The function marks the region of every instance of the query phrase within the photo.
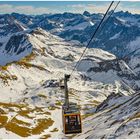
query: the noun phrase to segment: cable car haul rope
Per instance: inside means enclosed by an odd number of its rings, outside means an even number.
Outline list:
[[[73,103],[69,102],[68,87],[67,83],[75,70],[79,65],[80,63],[80,61],[90,44],[100,28],[105,27],[101,24],[104,23],[104,19],[106,23],[107,21],[109,18],[113,13],[111,13],[111,15],[105,20],[106,17],[114,2],[115,1],[112,1],[109,6],[101,21],[100,22],[92,36],[83,52],[75,66],[72,71],[70,75],[66,75],[65,73],[64,80],[64,84],[63,86],[61,85],[62,88],[64,88],[65,94],[65,102],[62,107],[62,116],[63,128],[63,132],[66,134],[81,133],[82,131],[82,124],[80,110],[77,104],[75,103]],[[118,2],[114,9],[115,10],[120,2]],[[103,24],[103,25],[105,25],[107,23]]]

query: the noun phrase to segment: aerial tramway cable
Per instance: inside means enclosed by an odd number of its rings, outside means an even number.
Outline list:
[[[103,23],[103,24],[100,29],[100,31],[103,31],[104,28],[107,23],[108,21],[109,23],[109,20],[114,13],[114,12],[117,8],[120,2],[119,0],[113,10],[110,10],[112,11],[108,14],[110,14],[107,18]],[[98,35],[97,33],[96,36]],[[98,33],[100,33],[99,31]]]
[[[79,66],[80,62],[81,59],[89,46],[95,36],[97,32],[101,26],[101,25],[104,21],[104,20],[106,17],[114,2],[115,1],[112,1],[109,6],[107,10],[99,24],[93,34],[91,38],[86,46],[86,47],[83,52],[75,66],[72,71],[70,75],[71,77],[73,73],[78,66]]]
[[[104,28],[107,23],[112,15],[114,14],[114,12],[118,6],[120,2],[119,0],[116,5],[113,10],[112,10],[110,15],[109,15],[107,19],[104,23],[100,29],[101,30],[103,31]],[[105,44],[110,41],[108,40],[103,43]]]
[[[118,6],[120,2],[119,0],[116,5],[113,10],[112,10],[110,14],[104,22],[100,29],[100,32],[97,33],[101,33],[101,30],[102,32],[104,28],[107,23],[112,15],[114,14],[114,12]],[[92,76],[91,74],[90,76]]]

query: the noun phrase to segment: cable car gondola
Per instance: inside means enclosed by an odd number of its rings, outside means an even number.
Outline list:
[[[82,126],[81,119],[80,110],[77,104],[75,103],[69,103],[68,91],[67,82],[70,76],[69,75],[65,75],[64,81],[65,97],[65,102],[62,107],[62,114],[63,128],[63,132],[66,134],[81,133],[82,131]]]
[[[78,107],[77,108],[77,104],[71,103],[69,103],[69,108],[66,108],[68,107],[64,104],[62,107],[62,111],[63,123],[63,131],[65,134],[80,133],[82,132],[81,121],[80,111]]]

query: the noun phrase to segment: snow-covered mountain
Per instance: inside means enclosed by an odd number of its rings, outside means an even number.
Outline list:
[[[43,29],[61,37],[67,40],[76,40],[80,42],[81,43],[86,44],[87,42],[90,38],[100,21],[103,15],[104,14],[90,14],[90,13],[86,11],[82,14],[67,13],[59,14],[46,14],[33,16],[15,13],[2,15],[0,17],[0,35],[7,35],[7,34],[19,31],[26,29],[26,28],[31,29],[39,27]],[[92,43],[90,47],[103,49],[112,53],[119,57],[123,57],[128,54],[132,52],[132,48],[135,50],[139,48],[139,45],[135,43],[139,41],[140,31],[139,26],[140,28],[140,15],[127,12],[120,11],[113,14],[113,15],[106,24],[102,31],[98,31],[101,33],[98,33],[96,40]],[[137,47],[130,47],[134,45]],[[8,22],[11,21],[13,22]]]
[[[82,139],[83,137],[87,139],[99,139],[97,138],[106,139],[125,139],[129,138],[132,139],[139,138],[140,136],[139,132],[140,126],[140,119],[139,121],[140,115],[140,109],[139,111],[140,103],[139,105],[140,99],[140,94],[138,93],[131,96],[125,96],[120,94],[114,95],[116,94],[111,94],[103,103],[99,105],[94,116],[90,116],[85,122],[84,128],[85,127],[83,134],[77,135],[76,137],[74,136],[73,138],[80,138]]]
[[[28,35],[24,34],[17,33],[17,34],[10,35],[2,38],[1,41],[1,45],[0,54],[1,56],[0,65],[6,65],[6,64],[11,62],[16,61],[28,55],[32,52],[32,45],[29,41],[28,39],[29,37]]]
[[[22,137],[31,138],[84,138],[103,138],[101,134],[96,132],[96,135],[91,135],[93,126],[101,122],[98,114],[102,114],[105,109],[105,112],[102,116],[102,121],[106,120],[106,111],[108,106],[109,110],[111,105],[113,107],[116,105],[120,104],[128,99],[133,98],[134,90],[128,86],[132,86],[131,82],[134,82],[135,85],[139,86],[137,76],[129,66],[122,60],[117,59],[115,55],[99,49],[89,48],[81,61],[79,66],[72,76],[69,82],[70,100],[77,103],[81,108],[83,127],[83,132],[79,135],[65,135],[62,133],[61,114],[61,106],[64,101],[64,91],[59,88],[59,80],[62,79],[65,73],[69,74],[72,70],[79,58],[85,48],[84,46],[77,42],[69,42],[44,30],[40,28],[23,31],[7,36],[4,43],[4,36],[1,49],[2,49],[1,53],[5,54],[6,58],[4,64],[8,64],[5,66],[0,66],[0,86],[1,90],[0,99],[0,130],[1,138],[24,138]],[[116,133],[113,135],[110,130],[109,133],[103,133],[105,138],[113,136],[113,138],[120,137],[124,137]],[[138,139],[137,129],[133,129],[134,133],[129,134]],[[107,132],[108,123],[105,123],[104,127]],[[96,120],[94,114],[98,115]],[[100,129],[98,126],[94,131]],[[106,102],[111,102],[107,106]],[[114,121],[119,121],[119,119],[114,119]],[[110,110],[110,115],[113,110]],[[117,115],[114,112],[114,117]],[[128,119],[132,115],[131,113]]]
[[[64,76],[64,74],[70,74],[80,57],[85,47],[82,43],[86,44],[89,37],[96,27],[103,15],[101,14],[91,14],[86,11],[82,14],[65,13],[63,14],[46,14],[35,16],[26,15],[14,13],[0,16],[0,74],[0,87],[1,91],[0,96],[0,138],[86,138],[139,138],[139,94],[140,84],[139,37],[139,15],[133,15],[127,12],[117,12],[110,19],[106,28],[99,35],[95,42],[85,53],[79,65],[72,75],[68,84],[70,101],[75,102],[78,104],[81,110],[82,118],[82,126],[83,132],[80,134],[68,135],[64,135],[62,131],[61,114],[61,106],[64,102],[64,90],[59,87],[60,81]],[[125,57],[120,58],[127,54],[130,54]]]
[[[90,13],[86,11],[82,14],[67,13],[59,14],[47,14],[35,16],[31,16],[20,14],[14,13],[10,15],[20,22],[22,23],[29,28],[33,28],[40,27],[43,29],[61,37],[67,40],[76,40],[82,43],[86,44],[87,42],[90,38],[102,17],[104,15],[102,14],[90,14]],[[127,12],[120,11],[113,14],[113,15],[106,24],[102,31],[97,35],[96,41],[93,42],[90,47],[99,48],[103,49],[112,53],[118,56],[118,57],[122,57],[130,53],[131,53],[131,49],[129,49],[131,45],[137,41],[140,35],[140,15]],[[138,44],[134,50],[135,50],[140,47],[139,46]]]
[[[26,28],[27,27],[23,27],[25,26],[19,21],[15,19],[12,15],[6,14],[4,15],[0,15],[0,37],[8,35],[14,33],[25,30]]]

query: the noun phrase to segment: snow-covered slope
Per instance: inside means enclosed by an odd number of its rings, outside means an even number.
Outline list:
[[[11,36],[10,37],[6,43],[2,46],[2,48],[1,52],[4,53],[4,58],[0,61],[4,61],[3,64],[7,64],[7,66],[5,66],[1,67],[1,73],[5,75],[15,75],[17,76],[17,80],[13,81],[17,84],[22,84],[20,88],[19,87],[19,86],[13,88],[18,88],[21,90],[27,86],[23,86],[23,84],[28,85],[28,81],[29,79],[29,84],[33,85],[32,79],[33,79],[38,82],[40,82],[38,80],[42,81],[44,79],[50,79],[54,78],[58,79],[63,78],[65,72],[66,73],[70,73],[78,60],[84,48],[79,44],[75,44],[66,42],[62,39],[47,32],[39,28],[38,29],[32,30],[30,31],[17,33]],[[90,49],[85,57],[85,58],[90,56],[88,55],[92,55],[95,56],[95,59],[98,63],[98,61],[101,57],[105,60],[108,59],[110,60],[115,58],[115,56],[99,49]],[[76,72],[75,74],[79,77],[81,75]],[[9,82],[7,81],[10,85],[12,82],[9,78]],[[9,48],[7,49],[9,43],[10,42],[11,42]],[[28,78],[27,82],[26,84],[26,80],[25,76],[26,77]],[[45,72],[47,75],[47,77],[44,76]],[[40,73],[40,68],[42,71],[42,73]],[[5,85],[1,87],[5,88]],[[17,91],[18,94],[21,91]],[[11,95],[10,91],[8,93]],[[18,52],[19,50],[20,52],[19,54]],[[9,56],[9,60],[8,58],[7,56]],[[42,75],[41,77],[38,75]],[[19,58],[20,53],[21,55]],[[22,57],[27,56],[24,58]],[[16,52],[15,50],[16,47]],[[13,62],[16,61],[18,62]],[[49,75],[47,74],[50,73]],[[41,78],[44,77],[43,79]]]
[[[84,131],[82,135],[79,135],[72,138],[86,138],[91,139],[95,138],[96,139],[98,138],[111,139],[109,138],[114,139],[119,138],[123,139],[127,138],[134,139],[138,138],[139,140],[140,134],[139,132],[140,128],[140,109],[139,111],[140,103],[139,105],[140,99],[140,94],[138,93],[135,94],[131,96],[126,96],[119,94],[112,94],[101,104],[97,107],[96,112],[94,115],[85,120]]]
[[[3,64],[8,64],[5,66],[0,66],[0,90],[1,88],[0,99],[0,138],[24,138],[22,137],[31,138],[71,138],[75,136],[75,138],[81,137],[84,138],[88,137],[94,138],[94,136],[89,133],[85,133],[86,129],[92,131],[92,121],[94,117],[93,114],[101,110],[102,112],[102,104],[99,109],[97,106],[105,100],[111,93],[115,93],[117,95],[121,93],[120,102],[117,102],[118,98],[114,97],[112,102],[118,104],[128,98],[132,98],[131,95],[134,91],[128,86],[132,84],[127,81],[133,81],[136,85],[134,79],[137,75],[132,71],[124,61],[116,59],[115,55],[102,50],[92,48],[88,49],[76,71],[72,75],[68,84],[69,87],[70,101],[76,102],[81,108],[83,127],[83,133],[79,135],[70,135],[66,136],[62,133],[61,114],[61,106],[64,101],[64,91],[59,86],[59,80],[63,78],[64,74],[70,74],[80,56],[85,48],[84,46],[77,42],[67,42],[63,39],[53,35],[39,28],[32,30],[28,30],[11,35],[5,42],[3,37],[3,44],[0,50],[8,57]],[[11,48],[5,49],[9,41],[10,42]],[[101,138],[99,133],[97,133],[97,138]],[[128,75],[132,75],[130,80]],[[121,84],[123,80],[126,84]],[[96,124],[100,123],[99,119],[96,123]],[[134,138],[138,138],[136,134]],[[20,53],[17,52],[21,49]],[[19,48],[16,51],[15,48]],[[89,126],[89,120],[91,121]],[[106,138],[108,135],[105,135]],[[14,57],[14,59],[10,59]]]
[[[0,65],[6,65],[6,64],[11,62],[16,61],[28,55],[32,52],[32,45],[28,40],[28,35],[24,34],[16,33],[18,34],[14,34],[9,36],[4,37],[0,40],[2,45],[1,44],[0,53],[1,58],[0,61]]]
[[[4,14],[6,15],[0,15],[0,37],[3,36],[5,36],[9,34],[15,33],[21,31],[26,30],[26,28],[20,21],[16,20],[13,16],[9,14]]]

